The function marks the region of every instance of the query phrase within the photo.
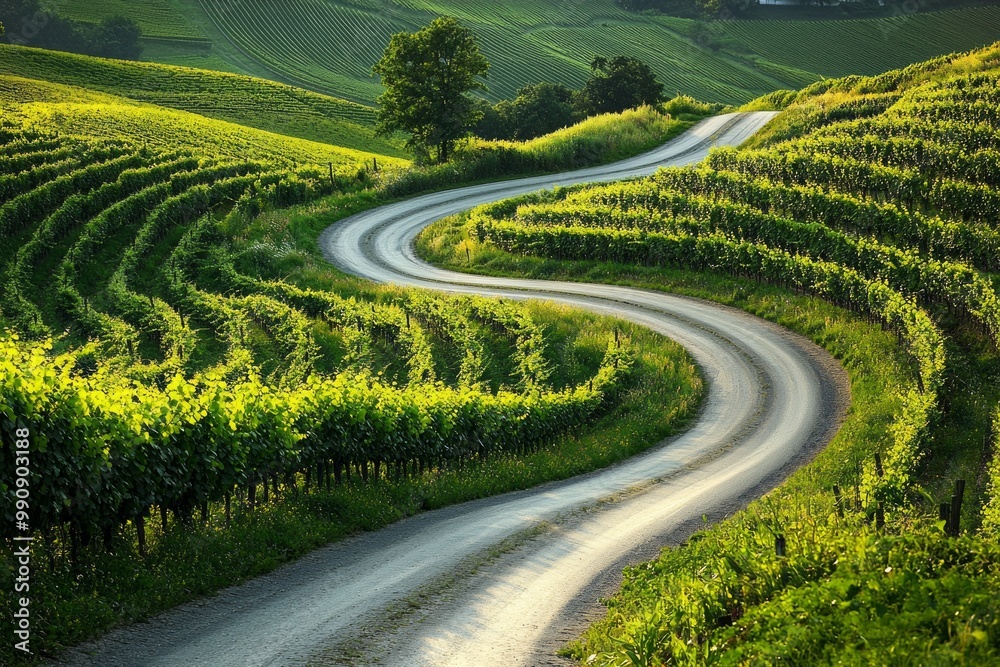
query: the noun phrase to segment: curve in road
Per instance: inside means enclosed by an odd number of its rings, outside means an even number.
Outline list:
[[[551,300],[633,320],[682,343],[694,357],[709,383],[700,419],[690,431],[622,464],[570,480],[435,511],[323,548],[269,575],[166,613],[147,624],[121,629],[94,644],[77,648],[63,663],[82,665],[214,666],[359,664],[371,659],[389,665],[479,666],[559,664],[553,650],[579,627],[579,614],[593,611],[597,588],[614,580],[622,565],[639,556],[651,556],[666,539],[691,532],[706,517],[723,517],[780,480],[831,438],[849,403],[845,373],[830,356],[806,340],[742,312],[693,299],[623,287],[481,277],[442,271],[418,261],[411,246],[416,234],[430,222],[483,203],[547,187],[646,175],[665,165],[689,164],[703,159],[713,144],[738,144],[765,124],[772,114],[732,114],[710,119],[657,150],[616,164],[561,175],[516,180],[427,195],[353,216],[334,225],[320,237],[325,257],[344,270],[373,280],[448,290]]]

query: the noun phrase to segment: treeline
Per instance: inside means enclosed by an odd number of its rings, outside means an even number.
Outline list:
[[[141,57],[142,47],[139,42],[142,32],[134,21],[121,17],[110,17],[96,25],[70,20],[42,6],[38,0],[0,0],[0,24],[6,28],[6,35],[0,29],[0,42],[103,57],[134,60]]]
[[[483,100],[479,104],[480,120],[473,126],[472,132],[483,139],[524,141],[542,136],[600,114],[615,113],[645,105],[655,105],[663,100],[663,86],[648,65],[633,57],[619,56],[609,59],[598,56],[591,62],[591,77],[581,90],[574,90],[562,84],[543,82],[524,86],[513,101],[503,100],[493,106]]]

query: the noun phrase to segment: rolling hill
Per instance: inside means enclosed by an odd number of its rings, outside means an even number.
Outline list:
[[[147,42],[147,59],[228,69],[284,80],[315,90],[370,104],[381,90],[370,72],[392,33],[415,29],[441,14],[456,17],[479,34],[484,51],[494,66],[489,77],[491,99],[513,97],[519,86],[547,79],[577,87],[586,79],[592,56],[625,54],[640,57],[651,64],[669,93],[678,92],[711,102],[742,103],[778,88],[799,88],[823,77],[878,73],[946,53],[985,45],[1000,37],[1000,7],[980,7],[879,19],[836,21],[730,21],[707,23],[656,15],[640,15],[622,10],[613,0],[567,3],[556,0],[506,3],[459,0],[291,0],[277,4],[256,0],[160,0],[139,4],[115,0],[102,0],[65,11],[84,21],[119,13],[134,18],[154,40]]]
[[[71,86],[5,75],[0,77],[0,109],[3,113],[3,124],[31,132],[49,133],[54,131],[64,135],[126,141],[169,149],[189,149],[236,159],[260,159],[291,163],[332,163],[336,166],[370,162],[376,156],[385,164],[407,164],[405,160],[277,134],[203,116]]]
[[[253,77],[158,64],[111,60],[66,53],[0,44],[0,75],[36,79],[107,93],[139,102],[145,102],[287,136],[359,150],[406,158],[400,142],[376,136],[374,130],[375,112],[370,107]]]

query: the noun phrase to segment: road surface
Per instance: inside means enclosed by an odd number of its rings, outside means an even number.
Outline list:
[[[564,174],[481,185],[427,195],[352,216],[326,230],[320,239],[325,257],[343,270],[377,281],[455,291],[543,298],[629,319],[677,340],[691,352],[709,383],[702,413],[691,430],[615,467],[542,487],[429,512],[319,550],[277,571],[211,598],[179,607],[146,623],[117,630],[98,642],[75,649],[59,664],[223,667],[368,664],[473,667],[562,664],[554,652],[601,611],[596,598],[614,591],[623,564],[654,556],[660,545],[682,539],[708,519],[724,517],[772,486],[812,456],[835,433],[849,400],[845,373],[830,356],[806,340],[745,313],[693,299],[623,287],[471,276],[439,270],[417,260],[411,244],[418,231],[430,222],[483,203],[553,186],[647,175],[664,165],[688,164],[702,160],[712,145],[737,145],[765,125],[772,113],[726,115],[708,120],[658,150],[616,164]]]

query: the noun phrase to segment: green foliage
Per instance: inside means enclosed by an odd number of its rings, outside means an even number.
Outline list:
[[[11,78],[6,81],[0,160],[0,230],[11,242],[0,249],[0,322],[7,331],[0,343],[0,422],[30,424],[46,482],[33,486],[33,526],[47,542],[35,585],[41,588],[33,637],[46,652],[252,575],[352,530],[376,528],[405,514],[571,475],[619,460],[664,436],[696,411],[701,381],[678,347],[628,327],[647,352],[613,344],[612,325],[550,308],[482,299],[448,299],[387,288],[360,287],[313,263],[314,234],[301,237],[278,209],[299,205],[299,216],[313,218],[345,201],[376,202],[371,174],[346,161],[336,169],[292,164],[299,141],[275,136],[270,147],[249,129],[254,159],[234,159],[236,136],[204,137],[204,118],[187,123],[184,145],[147,128],[142,149],[127,134],[115,141],[94,138],[97,125],[75,138],[54,134],[63,119],[42,114],[60,93],[67,104],[173,114],[81,89]],[[575,431],[609,413],[593,435],[578,440]],[[108,580],[76,579],[78,570],[114,573]],[[312,506],[332,497],[350,516]],[[10,517],[12,495],[1,495],[0,513]],[[2,448],[3,465],[13,464],[13,448]],[[209,531],[195,522],[194,514],[215,522]],[[12,660],[10,646],[0,649],[0,662]]]
[[[620,55],[610,59],[598,56],[591,63],[592,76],[580,92],[578,107],[586,115],[621,112],[627,109],[647,105],[651,106],[661,102],[663,93],[663,84],[657,81],[654,73],[647,64],[635,58]]]
[[[995,413],[989,432],[992,436],[992,455],[988,470],[989,479],[988,488],[988,501],[983,509],[983,532],[995,541],[1000,539],[1000,454],[1000,450],[997,446],[998,434],[1000,434],[1000,408]]]
[[[475,120],[473,102],[467,93],[486,88],[481,81],[489,69],[489,63],[482,55],[473,33],[453,19],[435,19],[429,26],[415,33],[399,33],[394,35],[382,57],[371,70],[380,76],[387,90],[377,100],[379,107],[377,125],[380,132],[387,134],[403,130],[411,135],[407,145],[421,154],[427,153],[432,146],[437,148],[436,160],[440,163],[447,162],[454,142],[461,138]]]
[[[117,16],[125,16],[136,23],[145,37],[179,41],[189,44],[210,44],[198,24],[197,14],[193,12],[178,11],[185,6],[171,0],[145,0],[140,3],[125,3],[120,0],[92,0],[84,4],[72,2],[63,3],[59,8],[59,14],[76,21],[96,24]]]
[[[572,126],[526,142],[472,140],[458,149],[455,160],[451,164],[407,170],[382,180],[382,190],[389,197],[404,196],[422,191],[452,186],[456,183],[523,174],[549,172],[610,162],[653,149],[690,127],[690,122],[678,120],[650,106],[619,113],[593,117]]]
[[[474,135],[489,140],[497,139],[521,141],[530,140],[556,131],[574,124],[580,117],[574,106],[574,91],[563,85],[543,82],[526,86],[518,91],[518,96],[512,101],[502,101],[492,107],[484,103],[483,116],[473,128]]]
[[[524,85],[543,80],[578,88],[586,82],[593,56],[628,55],[649,63],[669,94],[680,93],[715,102],[741,104],[778,88],[797,89],[821,78],[854,73],[873,74],[952,51],[983,46],[996,38],[1000,15],[995,7],[970,7],[944,12],[850,21],[756,21],[728,20],[709,23],[627,11],[612,0],[573,4],[552,0],[481,3],[464,0],[391,0],[382,4],[367,0],[288,0],[279,4],[262,0],[154,0],[138,3],[121,0],[96,0],[86,3],[67,2],[60,12],[72,19],[94,23],[117,14],[133,19],[147,36],[166,39],[146,40],[146,58],[160,62],[275,77],[310,89],[369,104],[383,91],[369,71],[394,33],[415,31],[438,16],[453,16],[478,34],[484,54],[492,64],[490,100],[513,99]]]
[[[133,101],[125,98],[77,87],[0,74],[0,107],[6,124],[22,132],[53,133],[90,139],[98,138],[142,144],[167,150],[184,149],[211,156],[226,156],[232,159],[257,159],[287,163],[331,163],[335,166],[369,164],[376,157],[383,166],[404,166],[404,160],[277,134],[191,113]]]
[[[6,36],[6,41],[19,45],[34,46],[57,50],[81,53],[110,58],[140,58],[143,49],[140,44],[141,30],[133,20],[119,15],[107,17],[96,26],[67,19],[43,6],[36,0],[1,0],[0,5],[0,19],[11,25],[14,32]]]

